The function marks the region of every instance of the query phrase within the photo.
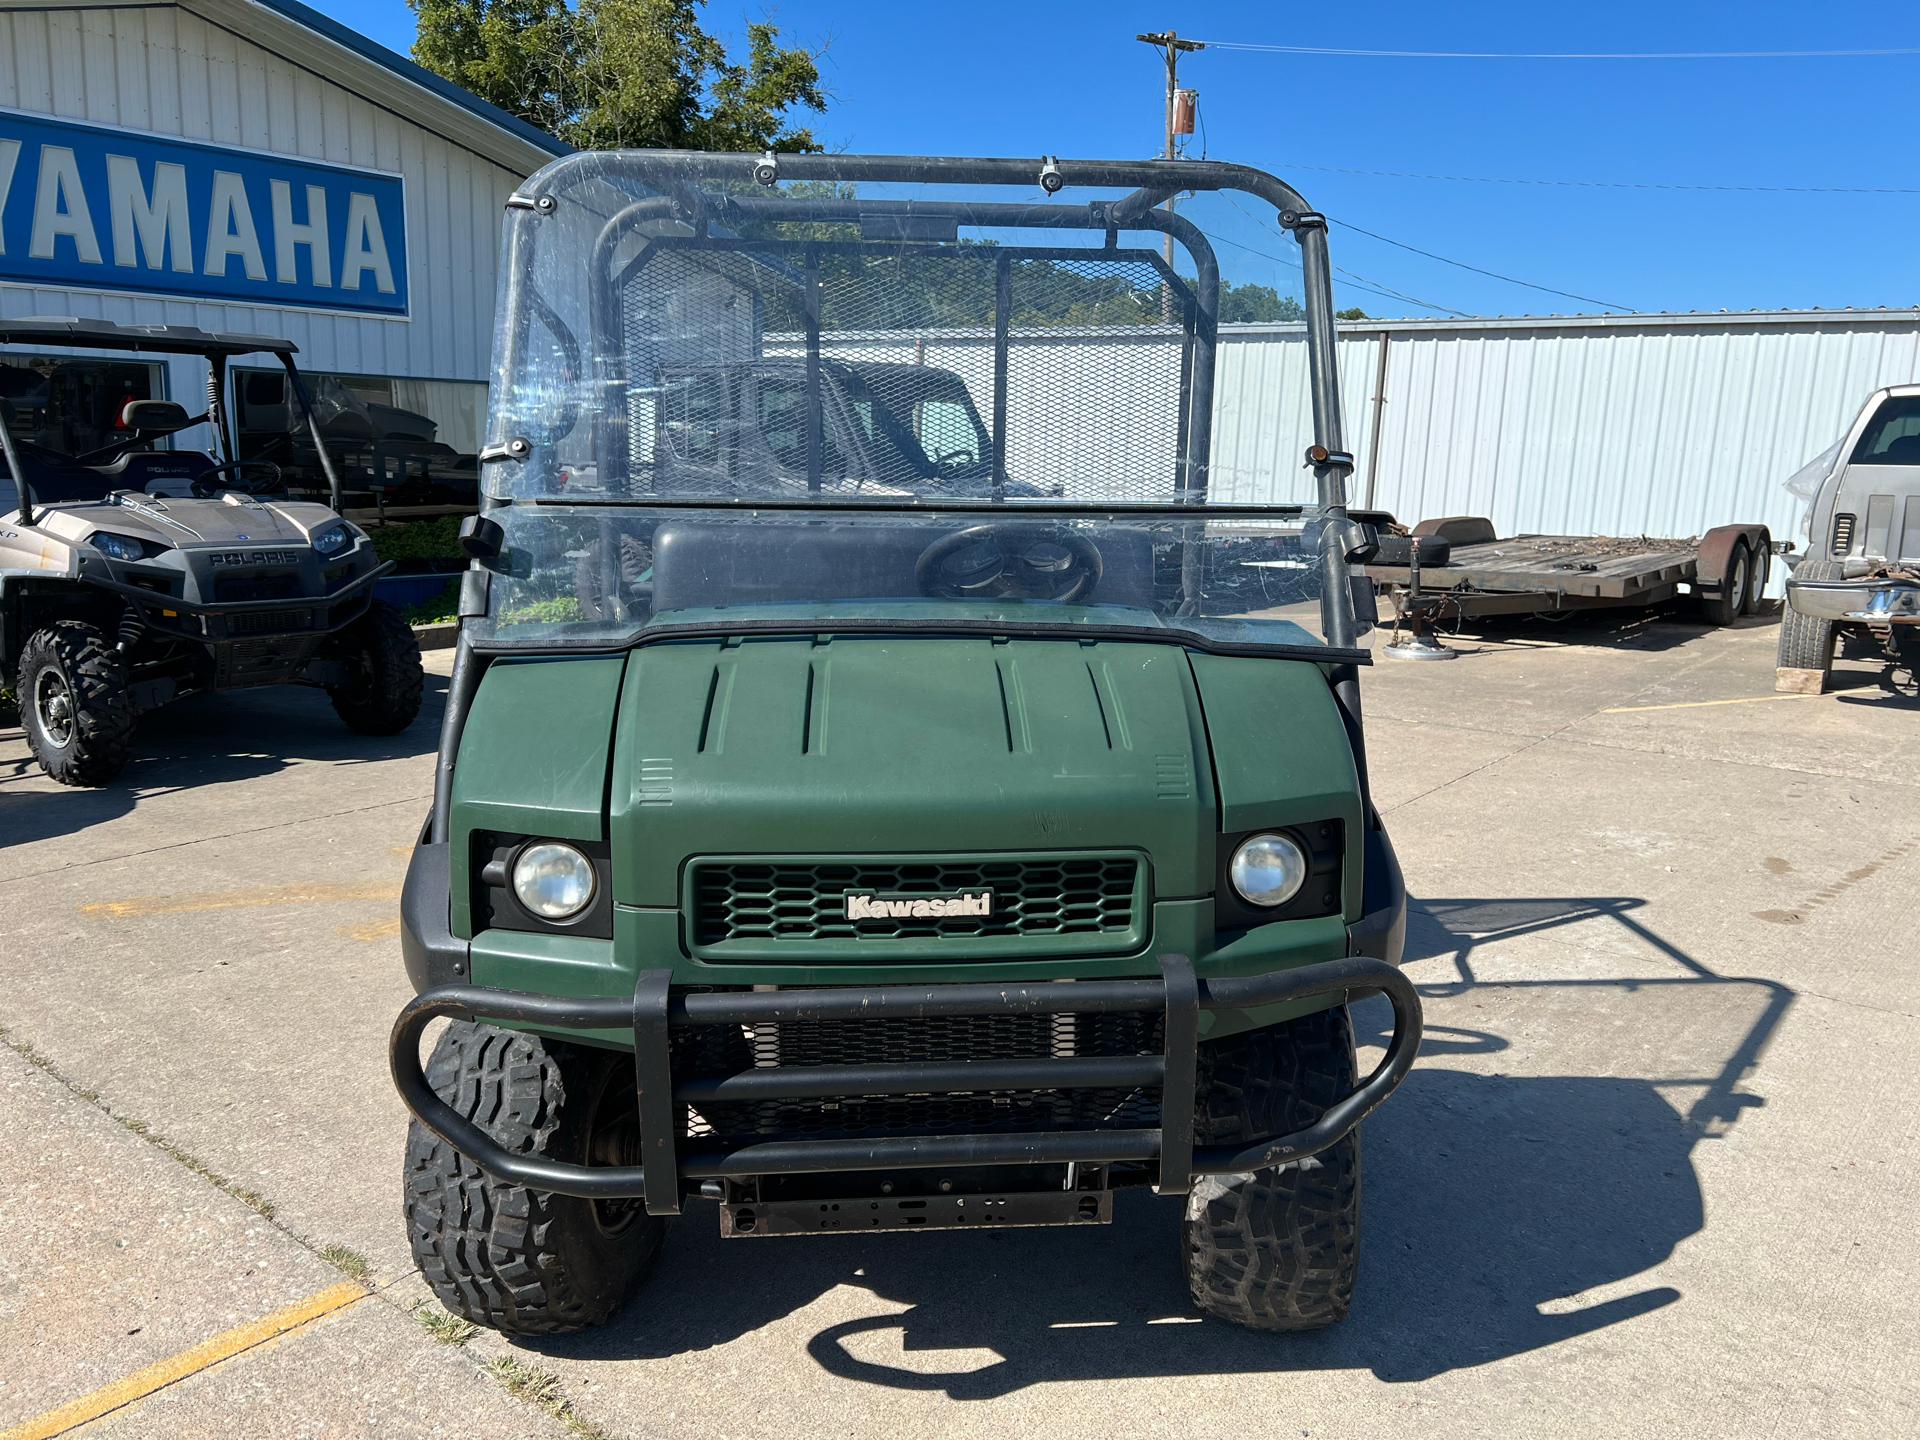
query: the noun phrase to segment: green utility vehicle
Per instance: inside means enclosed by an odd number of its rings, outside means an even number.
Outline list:
[[[1355,1284],[1360,1202],[1359,1122],[1406,1076],[1420,1041],[1420,1003],[1399,970],[1405,889],[1367,785],[1357,676],[1375,535],[1347,515],[1324,219],[1274,176],[1224,163],[977,160],[646,152],[572,155],[533,175],[509,201],[490,422],[433,803],[402,896],[405,964],[418,994],[395,1023],[391,1071],[411,1113],[404,1202],[415,1257],[451,1312],[514,1334],[554,1333],[608,1320],[656,1262],[669,1216],[708,1198],[727,1237],[1108,1223],[1117,1189],[1144,1185],[1184,1206],[1182,1263],[1200,1309],[1252,1327],[1305,1330],[1343,1318]],[[1302,393],[1277,399],[1268,437],[1305,456],[1302,497],[1253,503],[1210,486],[1210,450],[1219,268],[1198,217],[1236,190],[1299,243],[1309,323],[1272,360]],[[1395,1016],[1383,1059],[1362,1079],[1347,1001],[1383,992]],[[451,1018],[423,1064],[424,1030]]]

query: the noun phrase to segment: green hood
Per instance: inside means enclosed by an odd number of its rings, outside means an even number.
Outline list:
[[[682,863],[696,855],[891,856],[1016,851],[1136,850],[1149,855],[1155,898],[1197,896],[1210,890],[1217,808],[1191,667],[1182,649],[1160,645],[948,638],[847,637],[660,644],[638,651],[627,663],[612,763],[610,803],[616,902],[643,907],[677,907]]]

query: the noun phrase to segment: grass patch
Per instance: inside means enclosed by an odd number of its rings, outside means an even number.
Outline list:
[[[462,559],[458,543],[459,516],[448,516],[437,519],[388,523],[367,527],[376,555],[382,562],[421,559]]]
[[[365,1257],[346,1246],[334,1244],[325,1246],[318,1250],[318,1257],[334,1267],[349,1278],[361,1284],[371,1284],[372,1267]]]
[[[463,1345],[478,1332],[478,1326],[441,1308],[434,1301],[422,1300],[411,1307],[409,1313],[437,1342],[448,1345]]]
[[[0,684],[0,725],[12,726],[18,724],[20,719],[17,697],[11,688]]]
[[[583,1440],[608,1440],[607,1432],[600,1426],[579,1416],[563,1393],[559,1376],[550,1370],[525,1364],[513,1356],[499,1356],[487,1361],[483,1368],[499,1382],[510,1395],[539,1408],[563,1423],[571,1433]]]
[[[30,1043],[16,1037],[5,1026],[0,1026],[0,1041],[82,1099],[95,1106],[125,1129],[148,1142],[199,1177],[252,1208],[270,1222],[276,1216],[274,1203],[259,1193],[230,1180],[154,1131],[143,1120],[116,1112],[96,1092],[79,1085],[66,1076],[43,1054]]]

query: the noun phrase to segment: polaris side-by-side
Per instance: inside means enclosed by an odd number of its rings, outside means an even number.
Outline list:
[[[371,595],[373,582],[386,572],[366,534],[325,504],[288,500],[275,463],[236,459],[226,385],[230,361],[257,352],[273,357],[298,399],[322,463],[330,466],[287,341],[263,336],[215,334],[180,326],[125,326],[103,321],[44,317],[0,322],[0,373],[0,673],[12,682],[31,752],[48,775],[68,785],[102,785],[126,764],[138,715],[190,694],[282,683],[324,687],[343,721],[366,734],[392,734],[413,722],[424,685],[418,645],[397,611]],[[159,366],[98,356],[108,354],[193,355],[209,364],[207,408],[200,416],[153,394]],[[215,453],[172,448],[171,437],[201,425],[211,430]]]
[[[1419,998],[1399,970],[1406,900],[1397,861],[1368,790],[1358,681],[1376,535],[1348,514],[1324,219],[1274,176],[1224,163],[981,160],[650,152],[576,154],[542,169],[509,200],[480,514],[465,522],[461,622],[432,805],[402,895],[404,961],[417,992],[392,1031],[392,1075],[411,1113],[403,1202],[415,1257],[450,1311],[515,1334],[553,1333],[609,1319],[656,1261],[669,1217],[705,1198],[728,1237],[1104,1224],[1122,1187],[1149,1187],[1183,1207],[1179,1262],[1203,1311],[1258,1328],[1311,1329],[1347,1313],[1359,1257],[1360,1123],[1409,1073],[1421,1034]],[[1310,490],[1293,503],[1232,501],[1210,450],[1219,270],[1199,216],[1227,191],[1299,243],[1309,321],[1296,347],[1275,351],[1275,421]],[[1384,993],[1393,1015],[1382,1058],[1362,1076],[1347,1002]],[[423,1063],[426,1026],[451,1018]]]

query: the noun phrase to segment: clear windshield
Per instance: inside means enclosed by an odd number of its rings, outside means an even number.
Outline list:
[[[1039,186],[780,182],[698,174],[699,158],[601,152],[562,160],[525,185],[508,221],[484,486],[510,539],[477,638],[498,642],[611,641],[650,624],[772,623],[806,617],[953,621],[1019,618],[1077,627],[1164,625],[1276,644],[1320,643],[1326,575],[1344,593],[1345,569],[1323,564],[1322,519],[1311,507],[1218,506],[1208,490],[1220,269],[1197,212],[1221,197],[1187,197],[1180,214],[1122,202],[1126,189],[1049,199]],[[1304,408],[1304,367],[1291,368],[1299,394],[1273,397],[1276,414]]]

